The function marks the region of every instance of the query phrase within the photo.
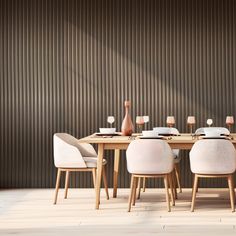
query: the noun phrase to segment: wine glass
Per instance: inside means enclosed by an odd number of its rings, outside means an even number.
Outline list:
[[[107,120],[108,124],[109,122],[111,127],[112,127],[112,125],[115,121],[115,120],[114,116],[108,116]]]
[[[146,124],[150,121],[149,116],[143,116],[144,122]]]
[[[226,119],[226,125],[227,125],[230,132],[231,132],[231,127],[234,123],[234,117],[232,116],[227,116]]]
[[[211,119],[207,119],[207,124],[209,127],[213,124],[213,120]]]
[[[174,126],[175,122],[175,120],[174,116],[167,116],[166,122],[168,127],[170,127],[170,128]]]
[[[187,121],[188,126],[189,124],[191,136],[193,136],[193,127],[196,122],[195,116],[188,116]]]
[[[144,117],[142,116],[136,116],[136,122],[138,129],[138,133],[142,133],[142,127],[144,124]]]

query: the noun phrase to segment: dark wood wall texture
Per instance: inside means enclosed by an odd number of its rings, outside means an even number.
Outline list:
[[[0,187],[54,187],[56,172],[53,161],[53,152],[52,137],[55,132],[67,132],[79,138],[97,131],[99,127],[107,127],[106,117],[113,114],[116,118],[115,126],[119,129],[124,115],[123,102],[129,98],[132,102],[131,114],[134,121],[135,115],[149,115],[151,120],[148,127],[163,126],[167,115],[175,115],[178,127],[181,132],[187,132],[186,119],[188,115],[195,115],[197,119],[197,127],[204,126],[207,118],[213,118],[215,126],[225,126],[225,115],[236,115],[235,95],[236,81],[236,1],[232,0],[81,0],[0,0]],[[191,187],[192,178],[189,165],[188,152],[184,150],[181,165],[183,186]],[[72,177],[70,186],[90,187],[93,182],[88,174],[79,174]],[[119,187],[129,187],[129,175],[126,169],[125,153],[123,152],[119,180]],[[201,187],[225,186],[224,180],[201,181]],[[113,160],[111,152],[107,152],[109,182],[112,186],[112,172]],[[159,186],[160,182],[149,182],[150,187]]]

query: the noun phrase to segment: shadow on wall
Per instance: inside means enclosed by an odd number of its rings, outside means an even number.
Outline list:
[[[177,117],[177,125],[182,130],[186,131],[185,118],[191,114],[197,115],[198,126],[204,126],[207,118],[212,117],[215,121],[215,125],[224,126],[226,114],[234,114],[233,105],[233,94],[235,69],[235,36],[234,19],[235,7],[230,8],[229,1],[167,1],[79,1],[69,6],[71,15],[63,15],[65,28],[69,27],[68,34],[74,34],[77,41],[77,52],[78,62],[82,64],[82,69],[76,65],[70,68],[79,78],[86,79],[89,88],[95,87],[93,91],[97,91],[97,96],[105,96],[100,102],[100,107],[108,111],[107,106],[115,103],[116,111],[122,106],[122,101],[129,97],[133,102],[132,115],[141,114],[154,114],[153,125],[164,125],[166,115],[173,114]],[[120,101],[118,108],[115,98],[110,94],[118,89],[115,94]],[[84,70],[83,62],[87,64],[86,70]],[[112,101],[112,103],[107,102],[108,96]]]

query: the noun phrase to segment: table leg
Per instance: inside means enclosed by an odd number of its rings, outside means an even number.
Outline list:
[[[114,165],[113,180],[113,198],[116,198],[117,197],[117,193],[118,179],[119,165],[120,155],[120,151],[119,149],[115,149]]]
[[[98,145],[98,149],[97,166],[97,170],[96,187],[96,204],[95,208],[98,209],[99,209],[100,199],[100,190],[101,186],[102,170],[103,155],[104,151],[104,144],[100,143]]]

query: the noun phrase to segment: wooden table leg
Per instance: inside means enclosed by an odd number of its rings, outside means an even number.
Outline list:
[[[119,165],[120,155],[120,151],[119,149],[115,149],[114,165],[113,180],[113,198],[116,198],[117,196],[117,191],[118,181]]]
[[[104,149],[104,145],[103,143],[99,143],[98,145],[98,149],[97,166],[97,170],[96,187],[96,203],[95,208],[98,209],[99,209],[100,199],[100,191],[101,185],[102,171],[103,157]]]

